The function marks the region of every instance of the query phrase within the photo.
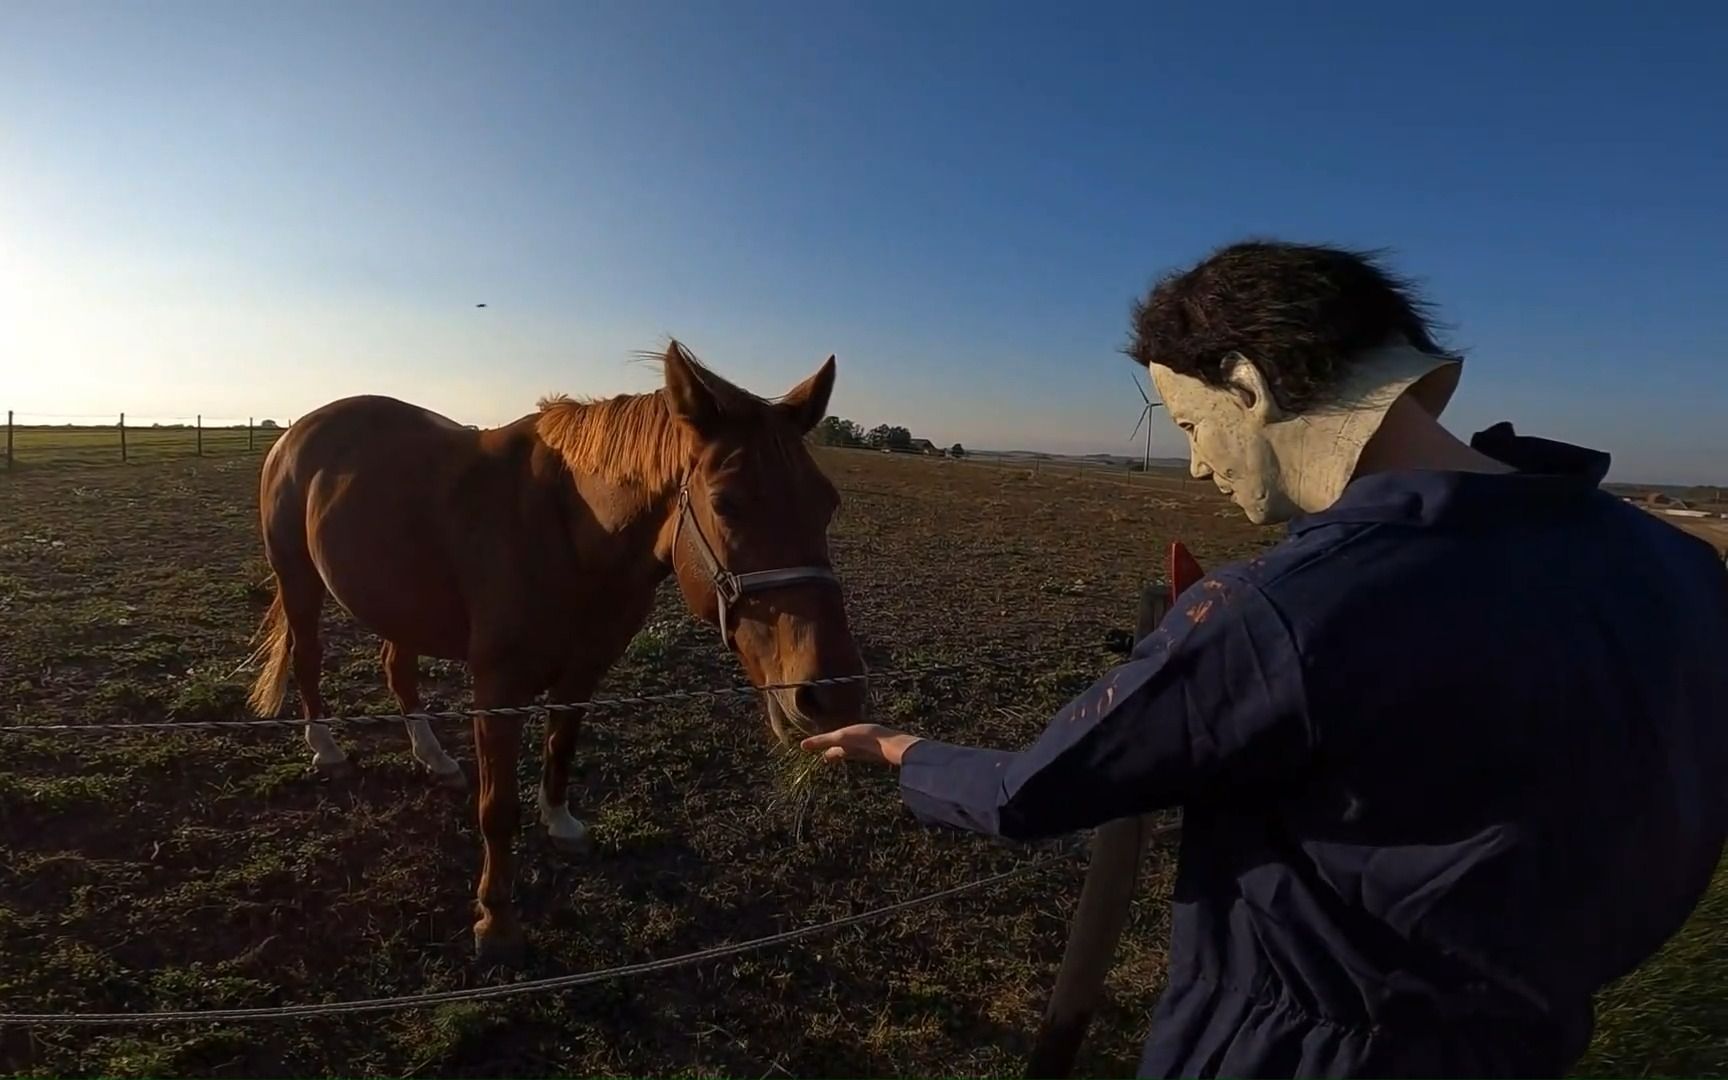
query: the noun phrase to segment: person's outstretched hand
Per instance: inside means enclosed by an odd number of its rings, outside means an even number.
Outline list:
[[[858,724],[805,738],[800,745],[804,751],[820,754],[827,760],[845,760],[899,766],[907,749],[921,740],[915,736],[876,724]]]

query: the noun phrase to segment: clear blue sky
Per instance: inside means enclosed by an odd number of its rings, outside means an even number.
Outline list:
[[[841,362],[836,412],[971,445],[1127,452],[1137,402],[1121,346],[1129,301],[1159,272],[1247,234],[1394,248],[1396,265],[1422,279],[1472,360],[1449,420],[1459,430],[1510,417],[1523,429],[1611,449],[1618,479],[1728,482],[1728,5],[1094,4],[660,2],[85,3],[8,1],[0,15],[0,406],[35,412],[291,416],[346,392],[390,392],[479,423],[521,415],[544,390],[604,393],[653,385],[629,354],[674,334],[749,388],[776,394],[834,351]],[[1178,452],[1175,430],[1159,427],[1158,453]]]

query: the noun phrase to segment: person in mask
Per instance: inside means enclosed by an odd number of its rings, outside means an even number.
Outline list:
[[[1642,962],[1682,925],[1712,879],[1728,821],[1728,572],[1706,544],[1598,489],[1610,460],[1599,451],[1519,435],[1504,422],[1462,442],[1438,420],[1460,379],[1461,359],[1438,343],[1414,291],[1367,255],[1325,246],[1255,241],[1226,247],[1157,283],[1133,311],[1130,357],[1148,367],[1170,415],[1189,438],[1194,476],[1211,478],[1256,524],[1288,523],[1288,538],[1255,558],[1206,575],[1131,655],[1058,713],[1034,744],[1019,750],[961,747],[869,724],[808,738],[813,754],[898,766],[901,799],[921,821],[1014,839],[1045,838],[1176,805],[1184,811],[1167,979],[1139,1065],[1142,1076],[1562,1076],[1588,1046],[1594,992]]]

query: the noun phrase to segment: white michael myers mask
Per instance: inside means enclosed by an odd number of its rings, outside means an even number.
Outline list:
[[[1299,414],[1285,412],[1277,403],[1259,366],[1236,352],[1225,358],[1222,384],[1216,386],[1153,362],[1149,373],[1172,420],[1188,435],[1193,477],[1210,478],[1257,524],[1276,524],[1302,513],[1319,512],[1335,502],[1354,473],[1362,450],[1396,400],[1420,381],[1420,401],[1436,417],[1456,387],[1459,364],[1398,344],[1364,353],[1351,364],[1349,376],[1322,402]]]
[[[1202,479],[1209,478],[1244,511],[1250,521],[1262,524],[1287,519],[1297,511],[1276,481],[1280,469],[1265,429],[1280,415],[1257,366],[1237,355],[1225,365],[1226,384],[1218,387],[1155,363],[1150,366],[1150,374],[1170,417],[1189,439],[1192,476]]]

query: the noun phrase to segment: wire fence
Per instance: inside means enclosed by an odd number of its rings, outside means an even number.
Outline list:
[[[525,719],[560,713],[599,714],[660,705],[745,698],[771,693],[863,683],[885,683],[980,670],[1020,670],[1033,661],[1058,656],[1102,653],[1106,645],[1092,647],[1078,646],[1047,650],[1035,655],[972,658],[966,661],[907,666],[875,672],[758,686],[748,685],[595,698],[588,701],[541,703],[519,706],[357,714],[322,717],[312,721],[285,717],[250,717],[216,720],[182,720],[20,724],[0,724],[0,734],[104,734],[165,730],[206,731],[302,728],[310,722],[322,726],[367,726],[404,723],[413,719],[431,722],[468,720],[481,715]]]
[[[36,1012],[0,1012],[0,1025],[79,1027],[110,1027],[300,1019],[398,1011],[569,990],[598,983],[680,969],[792,943],[855,926],[899,916],[927,906],[1030,876],[1076,859],[1085,850],[1078,840],[1072,837],[1057,850],[1024,865],[919,896],[794,929],[663,958],[538,979],[413,994],[288,1005],[133,1012],[44,1013]],[[1180,836],[1181,823],[1171,822],[1155,827],[1148,835],[1148,840],[1163,840]]]
[[[28,413],[7,410],[5,430],[5,465],[8,470],[20,466],[84,466],[189,457],[224,456],[263,452],[289,424],[272,418],[201,415],[169,416],[165,415]]]
[[[232,456],[266,451],[289,425],[292,418],[139,414],[70,414],[8,411],[6,415],[4,467],[88,466],[193,457]],[[1159,459],[1147,473],[1118,464],[1038,455],[1009,455],[981,452],[952,463],[1051,480],[1079,480],[1144,491],[1194,492],[1205,490],[1179,464]],[[853,452],[876,452],[852,447]]]
[[[45,1013],[0,1011],[0,1025],[79,1027],[113,1027],[300,1019],[406,1010],[558,991],[688,967],[775,947],[884,919],[1026,877],[1074,859],[1083,849],[1072,839],[1054,853],[1013,868],[919,896],[794,929],[663,958],[538,979],[384,997],[284,1005],[136,1012]],[[910,666],[886,671],[763,686],[737,686],[504,708],[440,710],[415,713],[371,714],[320,718],[316,723],[328,725],[360,725],[403,722],[409,719],[451,720],[483,715],[526,717],[562,712],[592,713],[670,703],[725,699],[793,689],[896,680],[979,670],[1023,669],[1032,656],[975,658],[965,662]],[[164,729],[209,730],[302,727],[306,721],[283,718],[248,718],[223,721],[0,725],[0,733],[27,734],[121,732]],[[1152,838],[1176,835],[1181,826],[1173,822],[1153,830]],[[1082,650],[1046,650],[1041,657]]]
[[[62,1013],[0,1012],[0,1025],[107,1027],[185,1023],[296,1019],[395,1011],[568,990],[586,985],[683,968],[782,945],[903,914],[926,906],[1032,875],[1074,859],[1083,849],[1071,841],[1062,850],[1021,866],[930,893],[799,928],[665,958],[540,979],[397,996],[292,1005],[146,1012]],[[1154,835],[1170,835],[1180,830],[1178,825],[1167,826]]]

